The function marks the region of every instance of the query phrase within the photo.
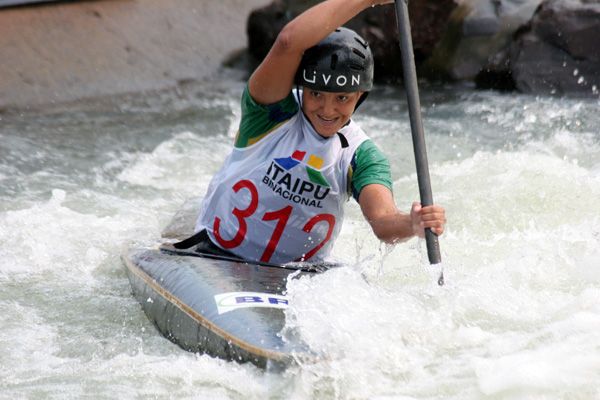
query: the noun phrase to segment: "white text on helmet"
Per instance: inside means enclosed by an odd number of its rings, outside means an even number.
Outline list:
[[[306,83],[316,84],[318,76],[316,71],[312,71],[312,77],[307,77],[307,71],[305,68],[303,71],[303,78]],[[348,82],[348,77],[344,75],[340,75],[334,80],[338,86],[345,86]],[[360,74],[353,75],[350,76],[351,86],[360,86]],[[332,78],[331,74],[325,75],[327,74],[321,74],[320,78],[325,86],[327,86]]]

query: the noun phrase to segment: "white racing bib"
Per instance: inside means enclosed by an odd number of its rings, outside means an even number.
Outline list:
[[[347,147],[343,147],[341,139],[336,135],[330,138],[324,138],[317,134],[304,115],[300,112],[288,121],[255,144],[244,148],[234,148],[221,169],[213,178],[203,203],[195,231],[206,229],[212,241],[220,247],[248,260],[275,263],[284,263],[294,261],[322,261],[330,253],[334,242],[340,231],[343,218],[343,203],[348,200],[348,174],[353,153],[368,138],[355,123],[351,122],[340,131],[347,141]]]

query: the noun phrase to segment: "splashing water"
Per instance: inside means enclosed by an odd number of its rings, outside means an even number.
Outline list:
[[[600,397],[600,160],[598,100],[541,98],[472,91],[458,88],[428,88],[422,97],[434,199],[447,208],[448,230],[440,239],[443,265],[428,266],[424,242],[415,239],[388,249],[374,238],[354,201],[347,205],[347,218],[333,253],[348,266],[311,278],[291,279],[288,286],[291,303],[284,332],[295,332],[326,358],[318,362],[302,364],[277,374],[182,351],[158,334],[133,298],[118,255],[124,245],[150,245],[160,240],[160,233],[187,198],[201,196],[230,147],[239,117],[240,82],[227,82],[217,87],[200,86],[183,94],[163,94],[147,101],[124,101],[122,105],[3,115],[0,127],[0,340],[0,393],[8,398],[150,397],[166,398],[271,399],[588,399]],[[418,194],[404,95],[391,88],[377,88],[356,118],[391,160],[394,178],[396,204],[406,211]],[[441,267],[445,273],[445,286],[436,285]]]

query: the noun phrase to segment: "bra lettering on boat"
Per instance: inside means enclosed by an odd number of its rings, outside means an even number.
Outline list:
[[[288,299],[284,296],[270,293],[250,292],[231,292],[227,293],[218,294],[214,296],[219,315],[240,308],[258,307],[269,308],[276,308],[285,309],[288,305]]]

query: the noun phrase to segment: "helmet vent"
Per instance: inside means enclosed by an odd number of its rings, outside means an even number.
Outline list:
[[[358,43],[365,49],[369,48],[368,47],[368,42],[365,41],[361,39],[363,38],[357,37],[355,35],[354,40]]]
[[[353,47],[352,52],[357,55],[363,59],[366,59],[366,55],[358,49],[354,48]]]
[[[338,56],[337,54],[333,54],[331,57],[331,61],[330,68],[333,70],[335,70],[337,66],[338,60]]]
[[[365,69],[362,65],[356,64],[355,65],[354,63],[349,65],[349,68],[356,71],[364,71]]]

